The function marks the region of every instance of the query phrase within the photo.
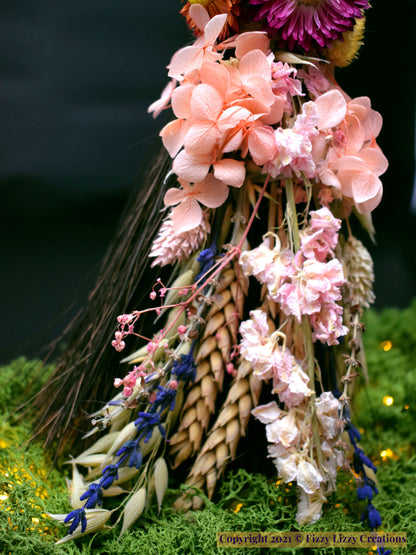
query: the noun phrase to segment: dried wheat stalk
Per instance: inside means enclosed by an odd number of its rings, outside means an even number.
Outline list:
[[[188,393],[186,398],[177,432],[170,439],[170,454],[174,456],[174,468],[199,451],[204,434],[208,428],[210,419],[215,410],[218,393],[222,391],[225,368],[229,361],[232,347],[236,342],[239,321],[239,317],[242,313],[246,284],[245,278],[236,275],[235,269],[229,268],[224,271],[219,279],[218,286],[212,298],[213,302],[205,318],[206,325],[196,357],[197,368],[195,381]]]
[[[246,361],[242,361],[238,368],[238,374],[229,391],[218,417],[192,467],[187,480],[187,484],[207,491],[209,497],[212,497],[217,481],[228,463],[235,458],[238,444],[241,437],[245,435],[245,431],[250,417],[252,408],[257,406],[263,381],[252,373],[252,369]],[[200,508],[202,504],[202,499],[195,495],[191,500],[186,494],[177,500],[176,505],[178,509]]]

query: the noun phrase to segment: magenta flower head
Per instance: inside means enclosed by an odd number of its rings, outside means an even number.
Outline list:
[[[342,39],[342,34],[352,29],[356,20],[364,17],[363,10],[370,8],[369,0],[249,0],[250,4],[259,6],[258,11],[253,18],[258,21],[266,19],[268,32],[272,36],[279,32],[282,39],[287,42],[288,46],[291,51],[297,44],[307,51],[313,46],[325,47],[330,45],[334,39]]]

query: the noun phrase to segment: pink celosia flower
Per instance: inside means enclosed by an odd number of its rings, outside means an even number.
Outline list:
[[[280,33],[281,37],[288,42],[289,49],[293,49],[297,43],[306,50],[310,50],[311,46],[318,45],[322,47],[330,45],[333,40],[342,38],[343,33],[352,29],[356,20],[363,17],[363,10],[369,8],[369,0],[250,0],[250,4],[259,5],[258,13],[254,16],[255,20],[266,19],[268,28],[270,34]]]
[[[173,56],[169,66],[169,76],[179,80],[183,78],[184,74],[195,69],[199,69],[205,61],[215,61],[221,59],[222,55],[215,51],[215,43],[225,24],[227,19],[227,14],[219,14],[210,19],[207,11],[199,4],[193,4],[189,10],[189,15],[198,27],[203,33],[195,42],[192,46],[188,46],[181,49]]]
[[[170,206],[179,205],[172,209],[171,217],[174,233],[178,234],[192,230],[201,225],[203,218],[203,212],[199,204],[200,203],[210,208],[216,208],[224,203],[228,195],[228,187],[223,183],[210,174],[203,181],[195,183],[193,186],[185,181],[179,179],[182,189],[177,189],[173,188],[168,190],[165,195],[164,200],[165,205]]]
[[[186,260],[190,257],[190,255],[202,246],[206,239],[207,235],[210,231],[210,226],[205,212],[204,211],[202,221],[198,226],[191,230],[184,232],[178,234],[174,232],[171,216],[164,220],[157,236],[152,245],[149,256],[155,259],[150,266],[163,266]]]

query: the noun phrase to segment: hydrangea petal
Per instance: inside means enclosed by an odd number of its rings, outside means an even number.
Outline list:
[[[244,162],[231,159],[222,159],[214,164],[214,175],[226,184],[230,186],[239,188],[243,185],[245,178],[245,171],[246,173]]]
[[[203,213],[201,208],[196,200],[189,196],[182,202],[172,210],[171,218],[173,223],[173,229],[176,234],[182,233],[198,227],[201,223],[203,218]]]
[[[347,104],[343,96],[340,91],[336,89],[333,89],[320,96],[315,100],[315,105],[317,109],[319,117],[318,129],[322,130],[325,129],[329,129],[339,125],[346,116],[347,108]]]

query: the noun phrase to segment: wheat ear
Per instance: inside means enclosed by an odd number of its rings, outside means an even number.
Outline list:
[[[222,390],[226,366],[229,361],[232,347],[236,341],[239,319],[242,309],[247,284],[236,273],[233,268],[228,268],[222,274],[218,281],[218,285],[212,299],[212,304],[205,318],[206,325],[195,360],[197,365],[195,381],[187,394],[177,432],[170,439],[170,453],[174,458],[174,468],[192,456],[200,449],[203,437],[208,428],[211,417],[215,410],[218,393]]]

